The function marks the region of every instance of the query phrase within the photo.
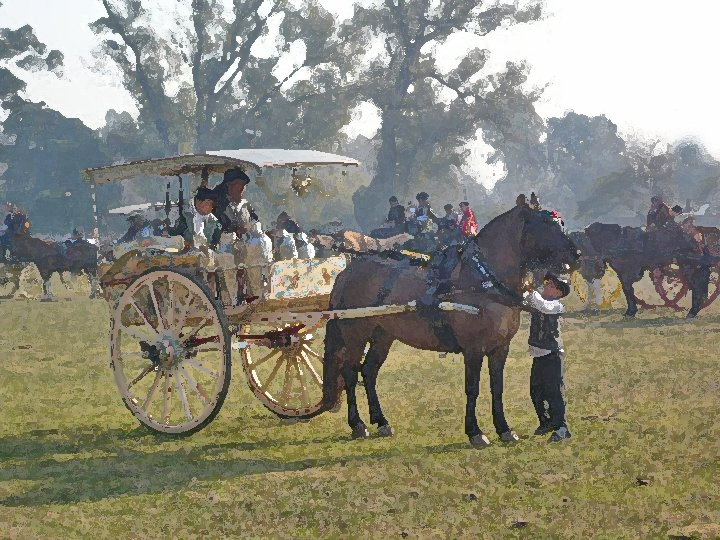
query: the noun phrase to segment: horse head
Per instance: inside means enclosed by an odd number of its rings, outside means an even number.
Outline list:
[[[519,207],[519,217],[525,221],[520,242],[521,250],[522,264],[526,270],[534,273],[541,272],[551,272],[559,274],[566,274],[579,269],[581,253],[577,246],[565,232],[558,218],[549,212],[536,210],[526,207]]]

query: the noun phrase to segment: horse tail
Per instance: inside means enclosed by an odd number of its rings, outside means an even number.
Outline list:
[[[325,349],[323,361],[323,409],[328,410],[334,408],[337,404],[344,387],[344,381],[341,374],[342,352],[345,345],[339,320],[331,319],[326,326],[325,343]]]

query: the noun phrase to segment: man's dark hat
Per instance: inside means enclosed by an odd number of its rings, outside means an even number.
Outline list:
[[[425,192],[421,192],[416,195],[416,199],[419,200],[427,200],[429,199],[429,195]]]
[[[570,292],[570,286],[564,281],[552,273],[548,272],[545,277],[545,280],[552,282],[558,289],[561,293],[563,297],[567,296]]]
[[[282,218],[286,218],[290,216],[287,214],[288,213],[284,211],[279,214],[278,219]]]
[[[246,185],[250,183],[250,179],[247,175],[243,170],[238,168],[230,169],[224,172],[223,183],[227,183],[239,180],[243,181]]]
[[[678,214],[682,213],[683,212],[683,208],[678,205],[675,205],[672,209],[672,211]]]
[[[389,202],[398,202],[398,200],[396,196],[392,196],[389,200]]]
[[[212,200],[213,202],[217,202],[217,196],[214,191],[208,188],[204,187],[199,187],[195,194],[195,198],[201,201],[208,200]]]

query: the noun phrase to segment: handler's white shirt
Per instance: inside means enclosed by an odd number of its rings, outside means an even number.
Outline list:
[[[532,293],[526,292],[524,294],[524,302],[533,307],[542,313],[550,315],[556,315],[564,312],[564,305],[558,300],[545,300],[538,291],[533,291]],[[533,358],[549,355],[552,351],[532,346],[529,346],[528,352]],[[564,352],[562,339],[558,338],[558,342],[560,346],[560,352]],[[558,322],[558,327],[560,326],[560,322]]]

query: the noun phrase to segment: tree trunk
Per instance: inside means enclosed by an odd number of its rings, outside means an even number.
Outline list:
[[[399,168],[397,164],[398,158],[395,130],[395,123],[390,111],[386,110],[382,112],[381,145],[379,150],[375,174],[369,186],[359,188],[353,195],[354,212],[356,220],[364,232],[377,228],[382,221],[386,218],[389,204],[388,199],[398,191],[402,189],[401,180],[398,175]],[[399,201],[404,205],[408,201]]]

